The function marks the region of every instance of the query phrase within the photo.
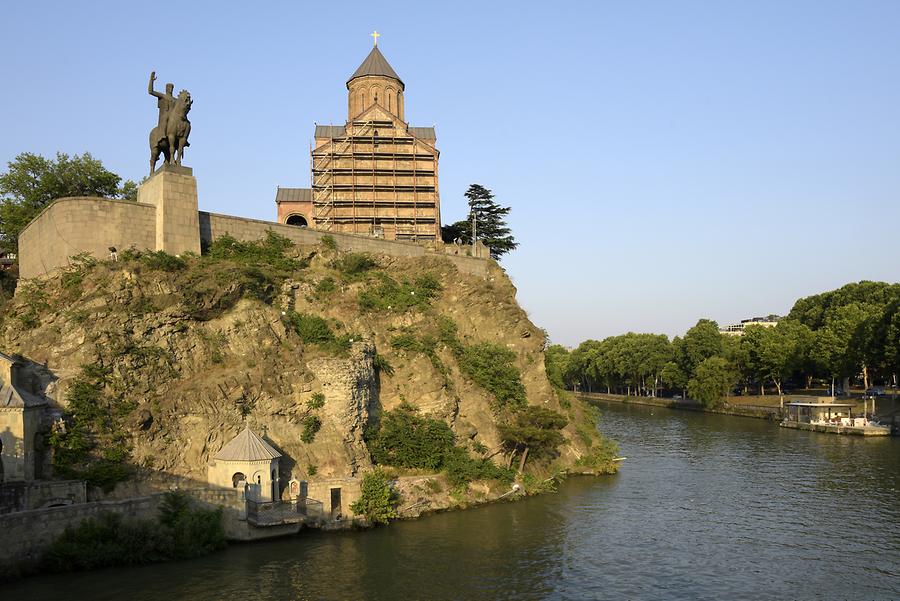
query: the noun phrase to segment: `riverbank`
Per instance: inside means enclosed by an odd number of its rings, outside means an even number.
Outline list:
[[[600,393],[577,393],[578,397],[588,402],[595,401],[605,401],[629,404],[661,407],[714,414],[746,417],[776,421],[780,420],[780,407],[776,406],[727,403],[718,408],[710,408],[703,406],[700,402],[688,399],[681,399],[677,400],[669,398],[651,397],[639,397]]]

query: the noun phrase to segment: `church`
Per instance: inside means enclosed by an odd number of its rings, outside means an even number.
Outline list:
[[[376,42],[368,56],[346,82],[348,93],[348,116],[345,125],[316,125],[311,153],[311,188],[278,188],[275,196],[279,223],[325,231],[364,235],[391,240],[422,242],[440,241],[440,205],[438,181],[438,152],[434,127],[412,127],[405,120],[404,83],[378,48],[377,32],[372,34]]]

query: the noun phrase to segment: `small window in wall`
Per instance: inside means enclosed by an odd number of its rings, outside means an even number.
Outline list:
[[[241,482],[246,482],[246,476],[240,472],[236,472],[232,477],[233,488],[237,488]]]
[[[289,216],[286,221],[286,224],[299,227],[308,227],[308,223],[306,218],[302,215],[293,214]]]

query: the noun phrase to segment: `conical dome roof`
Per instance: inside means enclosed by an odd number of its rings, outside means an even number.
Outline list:
[[[269,460],[281,457],[281,454],[259,436],[247,427],[242,432],[229,442],[215,455],[215,459],[226,461],[252,461]]]
[[[375,46],[360,66],[347,81],[348,87],[351,80],[359,77],[368,76],[384,76],[393,78],[403,85],[402,81],[379,50],[377,46]]]

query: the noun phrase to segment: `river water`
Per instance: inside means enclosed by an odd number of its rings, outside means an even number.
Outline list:
[[[369,531],[328,534],[309,531],[288,539],[230,547],[221,553],[188,562],[31,578],[3,588],[4,598],[88,601],[127,600],[206,601],[226,599],[435,599],[731,599],[900,599],[900,439],[868,439],[786,430],[766,421],[610,403],[603,406],[601,430],[618,440],[626,460],[619,475],[601,478],[571,477],[556,494],[432,516]]]

